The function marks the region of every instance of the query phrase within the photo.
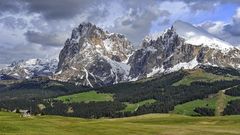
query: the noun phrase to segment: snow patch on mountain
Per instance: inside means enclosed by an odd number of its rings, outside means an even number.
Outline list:
[[[161,67],[157,67],[156,69],[156,67],[151,70],[153,71],[149,73],[148,72],[147,77],[151,77],[158,73],[160,73],[164,72],[164,70],[163,66]]]
[[[192,69],[199,65],[199,64],[196,57],[194,59],[188,62],[185,62],[179,63],[170,68],[165,71],[167,72],[172,72],[177,71],[181,69]]]
[[[153,53],[157,51],[157,49],[153,48],[155,47],[150,46],[146,48],[146,50]]]
[[[161,36],[163,35],[163,32],[158,32],[160,33],[153,33],[148,35],[143,39],[148,42],[152,40],[156,40]]]
[[[89,80],[89,74],[86,68],[84,68],[85,75],[87,83],[87,85],[91,86],[93,89],[93,86]]]
[[[108,62],[111,66],[113,71],[116,73],[118,72],[125,75],[125,79],[126,79],[129,73],[130,69],[130,65],[129,65],[125,63],[117,62],[112,60],[108,58],[107,59]]]
[[[25,60],[25,65],[35,65],[41,61],[38,59],[30,59],[26,61]]]
[[[8,66],[1,69],[0,72],[1,74],[5,74],[11,76],[15,78],[22,79],[28,79],[35,76],[49,76],[53,75],[57,67],[58,61],[54,59],[53,60],[45,59],[30,59],[28,60],[24,60],[16,61],[11,64]]]
[[[234,48],[231,44],[220,39],[216,37],[204,30],[196,27],[191,24],[181,21],[177,21],[173,24],[173,28],[177,31],[176,32],[180,37],[184,38],[186,43],[194,45],[199,45],[208,46],[206,47],[217,49],[223,51],[229,51],[229,50]]]

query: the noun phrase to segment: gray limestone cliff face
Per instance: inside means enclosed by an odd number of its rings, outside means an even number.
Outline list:
[[[173,27],[169,29],[156,39],[152,40],[146,39],[142,42],[142,47],[134,52],[134,53],[129,59],[128,63],[131,67],[129,77],[131,79],[140,79],[156,75],[159,73],[176,71],[183,68],[186,69],[191,69],[199,65],[209,65],[223,67],[230,67],[238,69],[240,68],[240,51],[238,48],[234,48],[228,51],[224,51],[200,45],[198,46],[186,43],[184,38],[180,38]]]
[[[126,63],[127,60],[130,54],[132,54],[133,50],[131,43],[124,36],[120,34],[110,33],[90,23],[83,23],[73,30],[71,38],[67,40],[64,47],[60,53],[59,58],[59,62],[57,71],[58,73],[53,78],[64,81],[73,81],[80,84],[87,85],[92,87],[96,86],[109,85],[120,82],[126,80],[130,67]]]

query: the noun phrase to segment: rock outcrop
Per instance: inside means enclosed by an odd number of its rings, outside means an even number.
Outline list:
[[[130,58],[128,63],[131,67],[129,76],[130,80],[137,80],[143,78],[149,77],[165,72],[171,72],[176,71],[182,69],[192,69],[200,65],[207,65],[223,67],[229,67],[233,68],[238,69],[240,68],[240,49],[232,46],[225,42],[220,40],[206,32],[187,23],[181,21],[177,21],[171,28],[166,30],[162,35],[155,37],[147,37],[143,40],[141,48],[135,51],[135,52]]]
[[[110,33],[90,23],[83,23],[73,30],[71,38],[67,40],[64,47],[60,53],[59,58],[59,62],[58,66],[57,73],[54,77],[55,79],[63,81],[72,81],[78,84],[88,85],[92,87],[97,86],[110,85],[121,82],[127,79],[130,68],[127,64],[128,57],[132,54],[133,48],[131,44],[126,37],[120,34]]]

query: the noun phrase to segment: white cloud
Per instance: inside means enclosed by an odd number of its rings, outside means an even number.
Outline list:
[[[236,11],[235,15],[233,17],[233,22],[236,23],[240,23],[240,9],[239,7]]]
[[[198,25],[200,27],[206,30],[210,33],[215,34],[213,35],[218,35],[219,33],[219,35],[223,33],[224,27],[226,24],[225,22],[219,21],[211,22],[213,21],[208,21],[204,22]]]
[[[207,21],[199,25],[199,26],[218,37],[236,46],[239,46],[240,44],[240,8],[238,8],[232,18],[232,22],[226,23],[227,22],[217,21]]]

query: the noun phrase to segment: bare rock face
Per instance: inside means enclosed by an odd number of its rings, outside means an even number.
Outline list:
[[[57,72],[53,78],[58,80],[65,81],[72,81],[76,83],[76,84],[87,85],[92,87],[97,86],[109,85],[117,83],[126,80],[129,73],[130,68],[127,64],[128,57],[132,54],[133,50],[130,42],[124,36],[120,34],[110,33],[90,23],[82,23],[76,28],[72,31],[71,39],[67,39],[64,47],[60,53],[59,58],[59,62]]]
[[[67,40],[59,56],[59,60],[57,72],[52,78],[62,81],[71,81],[81,85],[85,85],[93,87],[98,86],[110,85],[126,81],[133,81],[144,78],[155,76],[162,73],[171,72],[183,69],[193,69],[201,65],[206,65],[222,67],[231,67],[236,69],[240,69],[240,49],[232,46],[227,43],[192,25],[181,21],[178,21],[174,23],[172,27],[168,29],[160,35],[153,37],[147,37],[142,41],[141,48],[134,51],[131,44],[123,35],[110,33],[90,23],[86,23],[80,24],[77,28],[73,29],[71,38]]]
[[[208,65],[222,67],[229,67],[237,69],[240,69],[240,49],[229,45],[223,41],[220,40],[213,37],[207,33],[200,30],[189,24],[185,24],[184,22],[177,22],[172,28],[168,29],[161,35],[157,37],[147,37],[143,40],[141,49],[135,51],[133,55],[129,59],[128,63],[131,67],[129,77],[130,80],[136,80],[144,78],[153,76],[161,73],[170,72],[176,71],[182,69],[192,69],[200,65]],[[185,36],[188,34],[191,34],[195,36],[189,37]],[[186,32],[178,27],[183,27],[184,30],[191,30]]]

